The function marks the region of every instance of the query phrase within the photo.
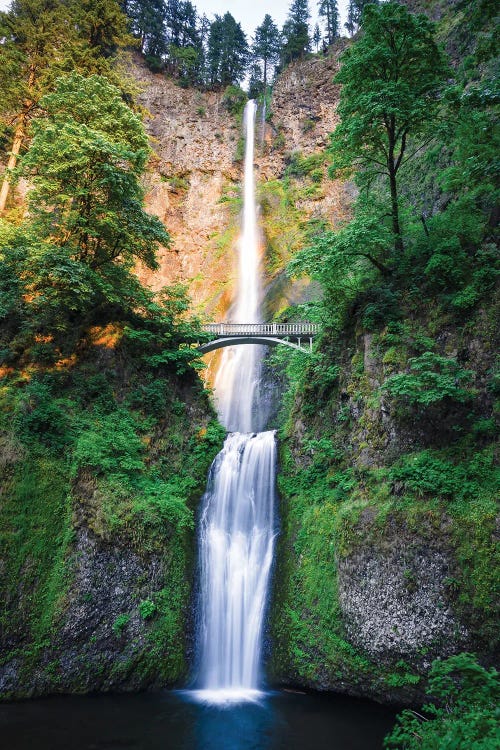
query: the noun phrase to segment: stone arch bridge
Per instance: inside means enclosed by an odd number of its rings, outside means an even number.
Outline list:
[[[319,334],[319,324],[308,322],[279,324],[275,323],[210,323],[202,326],[203,331],[211,335],[211,340],[198,346],[198,353],[204,354],[224,347],[245,344],[253,344],[270,346],[285,345],[297,350],[307,353],[311,353],[313,339]]]

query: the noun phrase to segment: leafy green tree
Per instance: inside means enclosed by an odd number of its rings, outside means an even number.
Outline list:
[[[464,653],[442,660],[434,660],[429,676],[429,685],[427,693],[436,703],[427,704],[423,710],[427,717],[407,709],[398,716],[396,727],[385,739],[383,747],[397,750],[433,750],[467,748],[473,750],[493,750],[497,747],[500,737],[498,727],[498,702],[500,698],[500,683],[495,669],[488,670],[479,665],[472,655]]]
[[[402,253],[403,241],[400,218],[398,176],[400,169],[429,137],[429,127],[435,117],[439,104],[439,93],[444,84],[447,70],[444,56],[433,37],[433,24],[426,16],[410,14],[406,8],[396,3],[384,3],[379,7],[371,3],[365,8],[362,36],[342,55],[342,67],[335,80],[343,84],[338,112],[341,120],[332,136],[330,150],[333,159],[332,173],[337,174],[357,168],[360,184],[366,189],[378,177],[382,176],[389,188],[391,220],[395,252]],[[408,152],[410,138],[413,148]]]
[[[207,62],[209,81],[212,86],[227,86],[241,81],[245,75],[250,56],[247,40],[239,22],[238,24],[230,13],[226,13],[223,17],[216,15],[214,20],[210,27],[208,39]]]
[[[339,36],[339,13],[337,0],[320,0],[318,8],[318,13],[321,18],[323,18],[326,23],[326,40],[328,45],[331,45],[335,39]]]
[[[37,113],[39,99],[53,86],[55,79],[62,74],[75,70],[87,75],[94,73],[104,74],[118,84],[118,77],[112,66],[112,57],[118,48],[131,43],[126,28],[126,20],[116,0],[68,0],[63,3],[56,3],[51,0],[14,0],[8,13],[0,13],[0,36],[3,40],[0,55],[0,114],[5,124],[14,130],[6,174],[0,193],[0,213],[4,212],[9,192],[9,177],[15,167],[25,141],[30,121]]]
[[[252,57],[255,62],[262,64],[263,76],[262,80],[264,91],[267,91],[267,86],[269,67],[275,65],[279,59],[281,47],[281,43],[280,34],[278,28],[269,14],[266,14],[262,23],[256,30],[252,47]]]
[[[302,57],[310,50],[311,42],[309,31],[309,25],[310,13],[308,0],[293,0],[289,10],[287,19],[283,27],[282,34],[283,39],[282,52],[282,59],[285,64]]]
[[[45,314],[56,325],[62,325],[66,313],[80,318],[89,312],[99,317],[105,307],[133,309],[144,297],[137,279],[130,272],[136,262],[140,261],[150,268],[156,268],[155,251],[159,244],[168,245],[169,237],[159,220],[143,210],[143,190],[139,182],[149,154],[147,138],[140,120],[124,103],[119,90],[99,75],[85,78],[75,73],[57,81],[54,91],[42,98],[40,105],[46,113],[33,123],[33,141],[18,171],[31,180],[33,187],[29,195],[30,224],[24,229],[26,240],[17,242],[24,254],[23,283],[33,309]]]

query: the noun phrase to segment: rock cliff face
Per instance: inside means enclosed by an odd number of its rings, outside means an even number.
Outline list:
[[[26,440],[23,444],[4,418],[6,386],[2,391],[0,434],[0,600],[0,698],[18,698],[54,693],[137,690],[170,685],[186,679],[190,668],[187,656],[190,644],[195,548],[195,509],[205,487],[207,471],[224,438],[196,375],[192,372],[179,379],[164,369],[153,382],[126,349],[101,344],[88,349],[59,380],[59,397],[70,396],[69,411],[80,398],[79,422],[75,427],[78,441],[91,424],[93,446],[104,451],[106,458],[76,470],[74,446],[67,443],[61,451],[47,441]],[[155,405],[140,439],[124,425],[139,426],[141,418],[134,392],[143,408],[150,394]],[[143,478],[134,477],[128,448],[138,439],[135,466]],[[147,472],[152,471],[153,485],[147,486]]]
[[[237,118],[229,113],[222,93],[183,89],[162,75],[153,75],[136,59],[134,74],[141,86],[139,101],[146,111],[147,127],[155,154],[151,162],[147,186],[147,203],[149,210],[161,218],[172,237],[171,247],[161,252],[159,272],[140,271],[141,278],[157,288],[177,280],[189,283],[194,308],[206,316],[217,318],[225,315],[233,297],[240,204],[242,126]],[[260,201],[263,205],[261,214],[267,293],[269,314],[280,307],[275,282],[292,253],[302,242],[304,225],[310,220],[322,220],[333,226],[346,217],[350,190],[340,183],[326,180],[323,152],[336,122],[335,109],[339,89],[332,80],[339,63],[336,53],[329,58],[317,58],[292,65],[282,75],[275,89],[266,122],[262,121],[262,112],[258,113],[255,163]],[[306,171],[289,169],[293,192],[288,207],[283,208],[278,180],[285,176],[292,159],[315,157],[318,170],[313,184]],[[288,282],[285,294],[296,300],[303,292],[303,284],[293,289]],[[289,233],[284,244],[279,229],[288,224]],[[278,287],[283,294],[283,282]]]
[[[408,415],[398,400],[380,387],[393,373],[403,371],[409,357],[416,356],[416,335],[427,318],[405,320],[406,333],[398,343],[385,328],[377,334],[352,331],[322,360],[338,364],[337,379],[323,390],[320,378],[296,393],[295,404],[282,429],[280,477],[282,528],[277,561],[275,593],[271,616],[273,645],[269,671],[276,682],[369,696],[383,701],[416,702],[424,698],[425,676],[433,659],[464,651],[476,652],[485,663],[494,663],[497,651],[495,576],[498,536],[494,445],[489,437],[461,439],[473,422],[479,425],[489,421],[495,406],[491,384],[497,337],[494,322],[498,314],[498,301],[494,299],[476,312],[464,330],[445,321],[435,322],[434,336],[440,356],[455,357],[474,372],[474,385],[481,396],[464,408],[450,401]]]

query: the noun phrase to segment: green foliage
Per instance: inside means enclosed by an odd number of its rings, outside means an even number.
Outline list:
[[[320,153],[311,155],[307,157],[302,156],[300,152],[296,151],[290,155],[288,165],[285,171],[285,174],[292,177],[301,177],[311,175],[323,164],[324,158],[323,154]]]
[[[408,140],[422,138],[432,122],[438,106],[438,91],[444,84],[447,71],[443,55],[433,38],[433,25],[426,16],[412,14],[399,3],[388,2],[380,5],[368,4],[363,15],[363,32],[358,40],[343,54],[341,70],[335,79],[343,85],[338,110],[341,121],[331,136],[332,173],[346,175],[358,167],[357,178],[363,188],[370,189],[376,177],[383,176],[390,203],[389,213],[395,253],[399,255],[403,250],[397,177],[405,159],[412,157],[407,152]]]
[[[338,5],[337,0],[320,0],[318,7],[318,14],[326,23],[326,33],[325,42],[330,46],[339,35],[340,28],[340,22]]]
[[[210,27],[207,46],[207,63],[209,83],[213,86],[226,86],[240,82],[244,77],[249,57],[249,49],[246,37],[239,22],[238,24],[230,13],[226,12],[223,17],[216,15]]]
[[[113,631],[118,638],[121,637],[126,627],[130,621],[130,616],[127,612],[122,614],[118,615],[114,622],[112,626]]]
[[[136,260],[140,260],[152,269],[156,267],[154,251],[159,243],[167,244],[169,239],[160,221],[143,210],[143,191],[138,180],[144,169],[148,153],[147,138],[140,120],[124,103],[118,90],[101,77],[84,78],[76,73],[58,80],[54,92],[44,97],[41,104],[47,115],[35,121],[32,145],[22,164],[22,173],[32,178],[35,186],[30,196],[30,205],[36,232],[41,239],[50,239],[50,243],[66,250],[68,261],[76,261],[99,273],[117,261],[129,266]],[[58,212],[54,215],[53,205],[58,205]]]
[[[56,398],[49,383],[35,380],[28,384],[20,396],[17,409],[13,419],[13,426],[18,436],[28,445],[38,441],[47,446],[57,449],[63,449],[72,440],[70,414],[75,406],[68,398]]]
[[[269,77],[270,69],[278,62],[281,49],[281,41],[279,31],[276,25],[270,15],[266,14],[261,25],[256,28],[251,52],[253,61],[262,65],[262,73],[259,65],[257,65],[257,71],[262,77],[262,84],[265,94]]]
[[[454,401],[462,404],[472,400],[474,396],[474,391],[467,387],[474,375],[473,371],[463,369],[455,359],[447,358],[432,352],[427,352],[415,358],[411,358],[408,362],[410,372],[406,374],[394,375],[388,378],[382,387],[393,397],[413,406],[421,406],[426,407],[445,400]]]
[[[15,463],[12,467],[4,464],[2,468],[2,502],[0,506],[0,553],[4,564],[0,586],[0,624],[3,632],[24,632],[28,642],[35,644],[35,652],[48,638],[63,604],[64,592],[68,582],[68,571],[66,557],[72,536],[71,521],[70,485],[66,466],[60,458],[46,453],[38,455],[18,451],[13,455]],[[29,593],[29,606],[27,610],[19,595],[21,583]],[[8,419],[9,412],[5,413],[6,401],[2,397],[1,408],[2,424]],[[8,450],[1,450],[6,460],[9,454]]]
[[[281,61],[284,66],[296,59],[304,57],[305,54],[310,51],[311,43],[308,24],[310,17],[309,5],[307,0],[292,0],[289,9],[288,15],[282,30],[282,36]]]
[[[225,106],[230,113],[235,116],[240,117],[242,116],[243,110],[248,99],[246,94],[238,85],[230,85],[226,87],[223,96],[223,101]]]
[[[143,620],[147,620],[153,617],[153,616],[157,611],[157,606],[151,599],[147,599],[139,602],[138,608],[140,615]]]
[[[472,461],[462,461],[457,464],[431,450],[426,450],[415,454],[407,454],[390,468],[389,476],[392,481],[402,483],[406,492],[413,493],[418,499],[425,496],[443,498],[460,502],[469,502],[480,499],[490,490],[494,491],[495,484],[500,478],[500,472],[494,470],[493,457],[488,450],[477,454]]]
[[[143,460],[145,451],[145,447],[136,431],[137,425],[130,413],[123,409],[103,416],[98,416],[94,425],[88,429],[80,433],[74,448],[74,469],[75,473],[82,468],[91,468],[94,472],[107,475],[112,474],[123,475],[127,477],[133,476],[137,471],[143,469],[144,465]]]
[[[437,704],[432,703],[424,706],[425,717],[407,709],[399,715],[396,726],[384,741],[384,747],[411,750],[426,750],[450,748],[470,748],[474,750],[491,750],[498,746],[498,701],[500,697],[500,688],[497,671],[493,669],[488,670],[479,665],[471,654],[462,653],[442,661],[434,661],[430,673],[427,693]]]

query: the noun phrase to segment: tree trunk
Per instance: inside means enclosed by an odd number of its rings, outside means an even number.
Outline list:
[[[394,236],[394,246],[397,253],[402,253],[403,249],[403,242],[401,232],[399,217],[398,197],[396,171],[396,165],[394,155],[394,140],[389,136],[388,162],[387,160],[389,177],[391,201],[391,206],[392,224]]]
[[[23,112],[17,125],[10,155],[4,175],[4,177],[0,192],[0,214],[2,214],[5,210],[10,188],[10,181],[9,176],[11,171],[16,167],[17,161],[24,137],[25,133],[27,116],[25,112]]]
[[[10,173],[16,166],[18,158],[26,132],[30,111],[33,105],[32,97],[31,96],[24,101],[24,105],[15,131],[12,147],[6,169],[4,173],[4,177],[0,191],[0,215],[4,213],[10,189]],[[28,92],[31,93],[35,82],[36,72],[36,68],[33,63],[29,68],[28,87]]]

